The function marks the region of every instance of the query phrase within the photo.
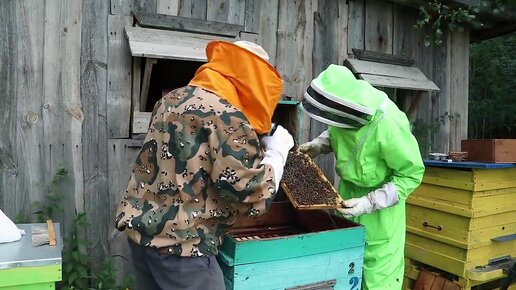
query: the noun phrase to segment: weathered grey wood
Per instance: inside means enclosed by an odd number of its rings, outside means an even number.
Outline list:
[[[368,82],[372,85],[376,87],[380,87],[401,89],[423,91],[438,91],[439,89],[434,83],[428,80],[424,80],[407,78],[401,78],[390,76],[384,76],[365,74],[360,74],[360,78]]]
[[[157,2],[156,13],[161,14],[163,14],[177,16],[179,11],[179,0],[157,0]]]
[[[207,0],[180,0],[179,12],[179,16],[187,17],[191,18],[207,20]]]
[[[262,42],[262,40],[261,35],[257,34],[258,33],[253,33],[241,32],[239,37],[238,40],[243,40],[253,42],[257,44],[261,44]]]
[[[125,16],[131,15],[131,12],[136,11],[144,11],[152,13],[156,13],[157,9],[157,0],[111,0],[111,14],[116,15],[127,15]],[[106,1],[108,0],[103,0]]]
[[[365,49],[367,50],[388,53],[392,53],[393,33],[392,29],[393,25],[393,4],[386,1],[366,1],[365,10]]]
[[[450,126],[450,151],[461,151],[461,140],[467,139],[468,127],[468,96],[469,76],[468,72],[469,68],[469,31],[459,32],[451,32],[450,43],[450,60],[451,64],[450,69],[450,111],[452,116]]]
[[[228,22],[229,8],[229,4],[230,0],[212,0],[208,2],[207,11],[207,20],[222,22]]]
[[[131,27],[132,21],[132,16],[109,15],[108,20],[108,70],[107,75],[108,79],[107,98],[107,115],[108,137],[113,138],[129,138],[129,132],[130,112],[131,104],[131,78],[132,60],[128,45],[127,39],[124,35],[124,29]]]
[[[263,47],[269,55],[269,61],[272,65],[276,64],[277,48],[278,43],[277,42],[278,16],[279,18],[279,0],[272,0],[268,1],[259,1],[260,5],[260,13],[259,19],[253,21],[259,23],[259,33],[261,37]]]
[[[45,2],[45,9],[43,61],[43,111],[42,115],[44,139],[42,149],[44,151],[47,179],[49,181],[60,167],[64,167],[68,172],[68,177],[60,188],[63,195],[64,221],[65,237],[67,237],[69,229],[77,212],[84,212],[84,197],[82,127],[84,118],[80,96],[80,68],[82,13],[82,2],[78,1],[57,0]]]
[[[355,1],[350,1],[348,5],[349,5],[348,22],[348,34],[347,38],[348,42],[348,53],[352,53],[352,48],[362,49],[362,51],[365,47],[364,41],[365,33],[365,0],[357,0]]]
[[[416,9],[401,5],[397,4],[394,4],[393,35],[393,54],[408,57],[406,58],[410,57],[414,54],[412,52],[413,48],[415,29],[414,27],[418,13]]]
[[[152,29],[146,28],[132,27],[125,30],[129,43],[130,50],[133,56],[164,59],[174,59],[198,61],[207,61],[205,49],[209,41],[218,40],[234,41],[236,38],[231,38],[194,33],[190,33]]]
[[[145,62],[145,65],[143,78],[141,87],[140,98],[140,109],[141,111],[145,111],[145,107],[147,106],[147,100],[150,82],[151,80],[152,70],[154,65],[157,61],[156,59],[152,58],[147,58]]]
[[[411,89],[416,90],[435,91],[440,89],[422,73],[418,68],[414,67],[403,66],[351,59],[347,59],[344,64],[351,69],[355,73],[360,75],[364,79],[370,82],[374,85],[397,88]]]
[[[349,7],[346,1],[339,0],[339,5],[337,27],[337,32],[338,32],[337,36],[340,42],[339,47],[337,64],[342,65],[344,61],[348,56],[347,54],[348,50],[348,19]]]
[[[259,33],[260,26],[260,22],[261,4],[262,1],[249,0],[245,0],[245,6],[244,21],[245,31],[250,32]]]
[[[378,52],[355,49],[352,49],[353,53],[356,58],[360,60],[376,62],[381,63],[393,64],[407,66],[412,66],[415,62],[415,60],[411,58],[398,55],[389,54]]]
[[[41,114],[43,97],[43,63],[44,3],[36,0],[27,1],[0,1],[0,18],[3,24],[0,29],[0,75],[2,79],[0,83],[0,154],[0,207],[12,220],[19,214],[31,216],[31,203],[37,200],[42,200],[45,196],[45,164],[40,151],[43,140],[43,122]]]
[[[212,35],[232,37],[236,37],[240,32],[244,30],[244,26],[234,24],[196,19],[184,17],[167,15],[161,15],[144,12],[133,12],[134,15],[138,23],[141,27],[148,28],[161,29],[186,32],[207,34]]]
[[[107,181],[108,177],[107,134],[106,113],[108,45],[107,26],[107,20],[110,9],[108,1],[83,0],[82,17],[81,76],[81,102],[83,106],[84,119],[82,136],[83,144],[84,199],[86,216],[89,223],[86,228],[86,235],[92,246],[89,250],[89,254],[92,258],[94,269],[98,269],[99,263],[110,255],[107,240],[109,225],[114,217],[109,216],[109,212],[106,206],[109,202],[108,187]]]
[[[142,58],[138,57],[134,57],[133,59],[132,74],[133,78],[132,83],[133,84],[132,89],[132,110],[135,111],[144,110],[145,108],[140,104],[141,84],[142,78],[141,80],[142,74],[141,76],[142,64]]]
[[[428,78],[416,67],[405,66],[383,63],[353,59],[347,59],[345,62],[352,70],[354,73],[358,73],[371,74],[385,76],[391,76],[403,78],[411,78],[425,80]]]
[[[113,221],[116,214],[116,208],[122,197],[128,181],[133,166],[140,148],[141,141],[135,141],[131,139],[108,139],[108,159],[109,181],[109,201],[106,210]],[[133,275],[132,259],[127,242],[127,237],[114,229],[114,222],[110,222],[109,225],[109,238],[108,242],[110,254],[114,257],[114,262],[116,267],[119,272],[120,279],[129,275]]]
[[[282,75],[284,82],[284,94],[295,99],[301,99],[304,91],[309,83],[312,79],[312,58],[313,42],[303,41],[306,39],[313,39],[313,23],[314,1],[280,1],[278,22],[276,66],[278,70]],[[309,137],[309,126],[303,126],[302,133],[302,142],[307,141]],[[302,124],[309,124],[310,120],[306,114],[302,114]]]
[[[152,113],[150,112],[137,111],[133,111],[132,134],[143,134],[147,133],[148,128],[150,119]]]
[[[433,120],[440,120],[436,125],[439,126],[432,132],[433,136],[432,149],[431,147],[432,152],[441,152],[446,153],[449,151],[450,127],[450,120],[449,116],[450,112],[450,68],[451,63],[449,59],[449,40],[449,35],[445,33],[443,43],[439,46],[433,48],[433,60],[434,82],[440,87],[441,91],[432,98],[433,117],[427,120],[431,125]]]
[[[245,25],[245,15],[246,7],[245,9],[246,1],[244,0],[230,0],[229,5],[229,9],[227,22],[230,23],[234,24]]]
[[[339,9],[341,5],[346,5],[345,1],[329,1],[319,0],[317,10],[314,14],[314,43],[312,61],[313,59],[313,77],[315,77],[321,72],[328,67],[329,64],[336,64],[339,60],[340,46],[346,46],[346,38],[341,36],[339,13]],[[322,170],[330,182],[334,183],[335,169],[334,157],[332,154],[316,157],[316,162]],[[322,132],[328,128],[328,126],[316,120],[310,119],[310,134],[309,139],[311,140],[317,137]]]

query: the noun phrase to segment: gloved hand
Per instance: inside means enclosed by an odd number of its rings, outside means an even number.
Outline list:
[[[291,135],[286,129],[279,125],[278,125],[275,132],[270,136],[266,136],[261,139],[262,144],[265,149],[265,155],[261,163],[262,164],[269,164],[274,168],[275,178],[276,190],[278,190],[280,181],[282,177],[283,173],[283,169],[285,165],[287,159],[288,153],[294,145],[293,137]]]
[[[346,218],[357,217],[365,213],[370,213],[374,211],[392,206],[398,204],[399,199],[395,185],[392,183],[386,183],[384,186],[371,192],[363,197],[350,199],[344,202],[343,208],[336,209]]]
[[[313,158],[323,153],[327,153],[331,151],[331,147],[329,133],[327,129],[326,131],[322,132],[318,137],[309,142],[302,144],[298,147],[298,151],[299,151],[308,155],[312,158]]]

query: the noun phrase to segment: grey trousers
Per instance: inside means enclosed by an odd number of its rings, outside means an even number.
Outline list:
[[[141,246],[129,240],[129,245],[131,250],[136,279],[136,290],[172,290],[176,289],[199,290],[225,290],[224,280],[222,271],[214,256],[192,257],[182,257],[175,255],[161,254],[155,249]]]

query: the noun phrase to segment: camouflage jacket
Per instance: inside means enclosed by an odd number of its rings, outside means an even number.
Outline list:
[[[216,95],[201,88],[192,86],[188,86],[174,90],[163,97],[155,106],[144,143],[134,165],[127,188],[117,210],[116,227],[120,230],[124,230],[131,239],[139,244],[157,248],[164,252],[184,256],[216,255],[223,236],[239,214],[254,216],[264,213],[271,203],[276,191],[274,180],[274,172],[272,166],[260,164],[264,154],[260,146],[258,137],[244,115],[233,106]]]

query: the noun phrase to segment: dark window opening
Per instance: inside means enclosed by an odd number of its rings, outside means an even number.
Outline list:
[[[165,93],[184,86],[188,84],[199,67],[204,64],[203,62],[167,59],[158,59],[154,65],[152,70],[147,100],[145,107],[145,112],[151,112],[156,102],[160,100]]]

